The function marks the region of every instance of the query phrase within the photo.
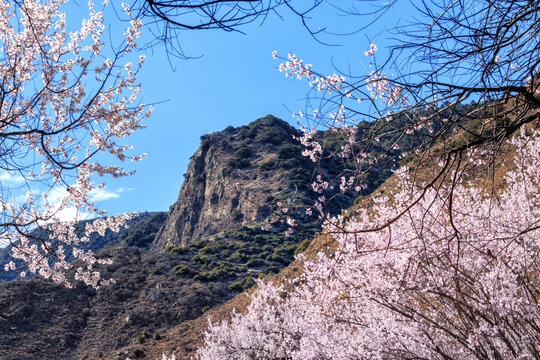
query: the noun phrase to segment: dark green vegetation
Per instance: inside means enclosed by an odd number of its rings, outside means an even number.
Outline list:
[[[167,214],[163,212],[152,213],[147,217],[142,218],[133,225],[126,231],[119,233],[118,240],[121,242],[125,242],[129,246],[133,246],[146,249],[150,247],[155,238],[157,231],[165,221]]]
[[[165,251],[178,255],[182,261],[170,270],[177,276],[207,283],[212,282],[218,282],[222,284],[226,284],[231,291],[236,292],[242,291],[253,285],[254,279],[266,275],[276,274],[283,268],[294,260],[294,255],[304,250],[309,244],[310,240],[304,238],[312,234],[297,232],[285,237],[284,232],[270,232],[256,228],[242,227],[237,229],[225,231],[210,239],[193,242],[184,247],[172,246],[167,247]]]
[[[277,190],[282,193],[271,200],[284,199],[295,193],[310,197],[314,195],[309,193],[309,186],[315,175],[316,167],[308,158],[302,155],[303,146],[293,137],[301,136],[299,132],[281,120],[269,115],[250,124],[239,128],[234,139],[226,143],[229,147],[233,145],[238,149],[233,152],[231,157],[227,163],[226,172],[231,173],[238,169],[244,169],[252,165],[251,173],[253,178],[258,178],[262,181],[280,173],[282,179]]]

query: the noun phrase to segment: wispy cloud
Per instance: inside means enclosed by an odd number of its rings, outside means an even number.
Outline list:
[[[120,197],[120,193],[116,191],[108,191],[104,189],[93,189],[89,194],[91,201],[96,202],[112,199],[116,199]]]
[[[75,221],[88,220],[96,217],[95,214],[91,214],[86,212],[81,211],[81,210],[74,207],[66,207],[61,210],[56,212],[55,215],[56,220],[63,222],[71,221]]]
[[[120,198],[122,193],[133,190],[133,188],[127,188],[122,187],[114,190],[109,190],[105,188],[96,188],[89,192],[89,200],[93,202],[99,202],[108,200],[112,199],[116,199]],[[67,190],[64,188],[55,188],[49,192],[47,198],[50,203],[58,202],[67,196]]]
[[[24,183],[25,180],[23,176],[19,175],[15,175],[10,173],[6,171],[0,171],[0,184],[1,182],[8,183],[14,185],[20,184]]]
[[[66,188],[54,188],[47,193],[47,203],[52,206],[52,208],[55,213],[55,221],[77,221],[84,220],[92,218],[91,214],[83,211],[72,206],[69,206],[59,210],[62,201],[68,194]],[[47,222],[53,222],[52,218],[51,220]]]
[[[120,198],[121,194],[127,191],[131,191],[135,189],[133,188],[126,188],[122,187],[115,190],[110,191],[105,189],[106,188],[92,190],[89,194],[90,198],[91,201],[96,202],[103,201],[111,199],[115,199]]]
[[[120,198],[122,193],[133,190],[133,188],[127,188],[122,187],[114,190],[107,190],[106,188],[94,189],[89,193],[89,200],[92,202],[98,202]],[[70,221],[77,220],[77,221],[90,219],[96,216],[71,206],[69,206],[55,213],[56,219],[62,221]],[[64,188],[56,188],[48,193],[47,200],[50,204],[58,204],[58,208],[60,206],[60,202],[64,199],[67,194],[67,190]]]
[[[44,204],[51,206],[51,210],[55,213],[55,221],[77,221],[90,219],[96,216],[82,209],[78,209],[70,204],[60,210],[61,204],[68,195],[67,189],[62,187],[57,187],[45,192],[47,198],[42,198],[39,193],[34,193],[35,197],[35,205]],[[97,203],[109,200],[119,199],[125,192],[133,191],[135,189],[122,187],[112,190],[106,188],[94,189],[89,193],[89,200],[94,203]],[[11,198],[11,200],[15,206],[25,206],[31,196],[30,192],[27,190],[23,192],[21,191]],[[10,185],[24,180],[23,176],[15,176],[6,172],[0,172],[0,183],[11,181]],[[0,234],[0,248],[5,245],[3,240]],[[54,221],[52,219],[48,222]]]

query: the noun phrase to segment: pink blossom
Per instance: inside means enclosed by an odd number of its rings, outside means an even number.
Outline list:
[[[373,57],[374,53],[378,50],[378,48],[375,44],[371,43],[370,46],[369,50],[365,51],[365,56],[372,57]]]
[[[135,48],[142,23],[132,16],[128,6],[124,6],[129,21],[124,38],[124,46],[107,50],[104,39],[114,38],[105,33],[104,13],[106,2],[98,10],[90,0],[87,14],[79,28],[68,34],[64,0],[39,1],[27,0],[23,5],[0,1],[1,49],[6,60],[0,64],[0,76],[10,90],[2,99],[11,106],[1,116],[9,121],[3,123],[2,133],[11,137],[14,141],[6,151],[29,155],[24,160],[35,160],[35,167],[25,165],[19,172],[29,190],[24,201],[9,197],[0,198],[0,207],[5,217],[10,219],[3,229],[12,246],[12,257],[20,260],[27,269],[19,274],[35,273],[67,286],[73,286],[65,274],[71,265],[65,260],[68,250],[84,262],[76,277],[90,285],[97,287],[104,283],[92,268],[93,264],[107,261],[94,258],[94,254],[77,249],[77,244],[88,240],[92,232],[104,233],[107,228],[117,232],[132,215],[127,214],[97,220],[80,235],[76,230],[78,221],[88,216],[101,216],[106,214],[92,204],[90,192],[99,186],[94,183],[95,177],[109,175],[115,178],[132,174],[118,166],[98,162],[130,159],[141,160],[145,155],[126,156],[126,151],[132,148],[122,140],[143,127],[142,121],[151,115],[152,109],[146,108],[138,99],[140,88],[136,83],[136,77],[144,58],[136,65],[131,61],[123,62],[127,54]],[[46,228],[59,243],[56,247],[27,236],[36,227]],[[4,270],[15,270],[14,264],[8,263]],[[35,184],[44,185],[48,192],[35,188]],[[64,214],[72,214],[67,222]],[[13,88],[12,79],[18,85]]]

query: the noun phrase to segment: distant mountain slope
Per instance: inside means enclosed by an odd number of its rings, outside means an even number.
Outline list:
[[[118,232],[113,232],[108,228],[103,237],[97,233],[91,233],[89,242],[79,244],[79,248],[88,251],[96,252],[108,244],[120,241],[124,241],[127,245],[148,248],[154,240],[155,234],[165,221],[166,217],[166,212],[145,212],[137,214],[133,219],[128,221],[128,227],[122,229]],[[19,274],[15,271],[5,271],[2,266],[0,269],[0,282],[14,280]],[[0,249],[0,264],[5,264],[12,260],[10,253],[11,249],[11,245]],[[36,230],[34,235],[47,239],[48,235],[42,230]],[[66,260],[71,263],[74,259],[71,252],[66,252]],[[84,229],[85,223],[93,220],[82,221],[79,228]],[[17,260],[13,261],[19,266],[21,262]],[[52,244],[56,243],[55,239],[50,239]]]
[[[48,281],[36,279],[25,281],[17,280],[0,284],[0,313],[4,314],[0,319],[0,358],[4,360],[47,359],[78,359],[88,355],[95,356],[112,353],[118,348],[136,343],[138,337],[142,335],[140,342],[157,338],[173,325],[200,316],[205,309],[223,302],[230,295],[227,287],[218,283],[206,283],[175,275],[172,270],[180,255],[172,253],[158,254],[117,243],[103,248],[98,255],[114,259],[114,263],[102,268],[103,276],[115,279],[118,283],[96,290],[80,285],[73,289],[68,289]]]

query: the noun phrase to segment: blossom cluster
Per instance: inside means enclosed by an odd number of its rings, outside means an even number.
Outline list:
[[[77,229],[79,220],[106,214],[92,203],[91,191],[104,186],[95,182],[95,178],[105,176],[120,177],[132,174],[118,166],[99,162],[96,155],[103,161],[105,153],[115,161],[139,161],[147,155],[128,155],[131,145],[123,143],[123,139],[145,126],[141,122],[151,114],[152,109],[144,106],[139,100],[140,88],[136,77],[145,57],[141,56],[135,66],[132,61],[121,62],[134,50],[142,23],[125,8],[129,24],[123,36],[123,46],[109,50],[105,46],[105,29],[104,14],[108,6],[106,1],[98,12],[92,0],[88,2],[88,16],[77,31],[67,32],[66,15],[62,10],[67,0],[27,0],[22,7],[9,1],[0,0],[0,76],[3,80],[0,111],[2,146],[4,168],[14,169],[7,175],[19,177],[29,190],[25,196],[11,196],[9,184],[3,182],[0,201],[2,232],[2,242],[12,245],[12,256],[17,259],[15,267],[10,263],[6,270],[17,271],[24,277],[29,271],[69,286],[73,285],[65,273],[72,267],[66,260],[68,250],[85,264],[75,271],[74,279],[96,287],[108,283],[101,279],[94,265],[107,262],[77,248],[78,243],[89,241],[90,233],[103,233],[107,228],[116,231],[130,218],[129,214],[96,220],[81,233]],[[42,239],[30,234],[40,227],[48,236]],[[59,241],[53,244],[48,239]]]
[[[365,56],[372,57],[373,57],[376,51],[378,51],[378,46],[372,43],[371,42],[369,50],[365,51]]]
[[[394,83],[386,76],[385,76],[380,72],[372,71],[366,81],[366,87],[370,94],[372,99],[380,98],[381,104],[391,106],[397,104],[401,106],[406,106],[408,103],[408,98],[403,93],[403,88],[399,85]]]
[[[325,91],[329,93],[333,91],[342,89],[345,79],[342,75],[334,74],[325,77],[323,76],[317,76],[311,70],[313,66],[312,64],[304,64],[303,60],[297,58],[295,54],[289,53],[288,56],[288,61],[280,64],[278,68],[280,72],[285,72],[287,77],[296,77],[296,79],[300,79],[304,78],[310,79],[310,86],[316,86],[319,92]],[[277,59],[277,52],[273,51],[273,57]]]

